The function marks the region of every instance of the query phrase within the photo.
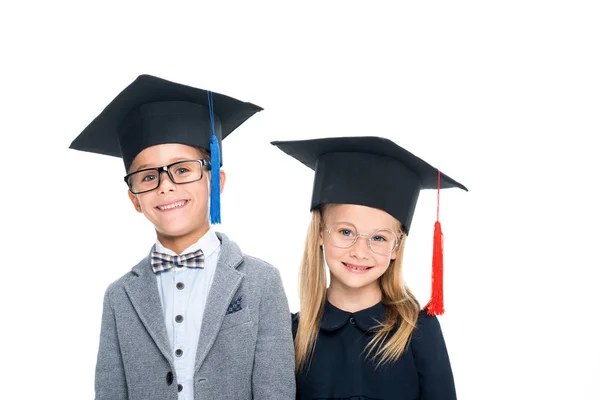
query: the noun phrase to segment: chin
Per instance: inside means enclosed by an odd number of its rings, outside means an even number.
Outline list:
[[[371,286],[378,281],[378,276],[377,278],[369,277],[355,277],[354,279],[350,279],[353,277],[341,276],[336,276],[335,278],[339,283],[348,288],[355,289],[359,289]]]
[[[377,283],[377,280],[371,280],[373,281],[357,282],[342,282],[349,288],[356,289],[360,289],[371,286],[375,283]]]
[[[162,235],[166,237],[173,238],[184,237],[200,231],[200,229],[196,227],[195,228],[185,227],[176,227],[170,226],[168,227],[163,227],[155,229]]]
[[[206,224],[200,223],[198,217],[191,215],[181,215],[176,218],[168,219],[156,219],[154,225],[156,230],[163,235],[173,237],[189,235],[195,232],[199,232],[205,229],[208,229],[210,225],[206,220]]]

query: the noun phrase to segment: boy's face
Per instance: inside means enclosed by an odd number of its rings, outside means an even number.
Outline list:
[[[209,171],[205,169],[201,180],[183,184],[177,184],[173,183],[166,172],[161,172],[160,185],[154,190],[136,195],[128,192],[130,198],[136,210],[142,213],[155,227],[159,241],[168,248],[177,252],[182,251],[194,243],[208,231],[209,227],[208,213],[210,194],[210,176]],[[190,146],[181,144],[162,144],[147,148],[138,154],[132,163],[129,173],[146,168],[159,167],[183,160],[194,160],[203,158],[198,150]],[[223,190],[225,175],[221,170],[221,191]]]

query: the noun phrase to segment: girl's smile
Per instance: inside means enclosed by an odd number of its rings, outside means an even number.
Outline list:
[[[342,262],[342,263],[350,273],[363,274],[367,272],[373,268],[375,266],[365,266],[353,264]]]

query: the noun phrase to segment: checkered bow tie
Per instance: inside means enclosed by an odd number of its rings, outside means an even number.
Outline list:
[[[194,252],[179,256],[174,256],[154,251],[151,254],[151,263],[154,273],[168,270],[174,267],[204,268],[204,255],[201,249]]]

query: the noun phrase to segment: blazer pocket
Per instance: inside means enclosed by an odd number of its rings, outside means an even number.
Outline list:
[[[250,322],[250,314],[247,306],[245,304],[244,307],[238,311],[231,313],[225,315],[223,322],[220,329],[221,331],[241,325]]]

